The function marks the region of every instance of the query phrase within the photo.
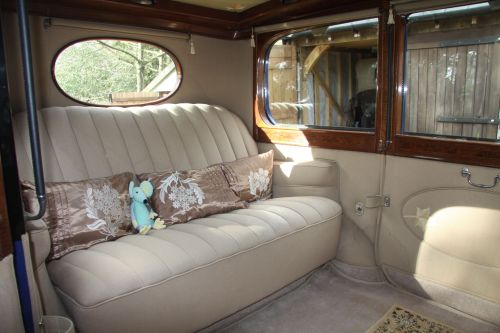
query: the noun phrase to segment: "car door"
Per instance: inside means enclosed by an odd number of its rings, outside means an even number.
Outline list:
[[[499,324],[500,302],[500,191],[500,185],[490,189],[479,188],[468,183],[466,177],[462,177],[462,168],[468,168],[471,173],[471,183],[492,185],[500,169],[400,157],[389,156],[386,163],[384,192],[391,197],[390,207],[383,208],[377,246],[379,262],[387,277],[394,283],[424,297],[432,299],[483,319]]]

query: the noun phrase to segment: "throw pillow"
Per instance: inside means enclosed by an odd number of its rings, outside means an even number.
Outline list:
[[[153,185],[155,190],[151,199],[151,204],[153,208],[165,222],[167,224],[184,223],[193,219],[226,212],[240,208],[245,208],[246,204],[237,197],[230,188],[223,173],[220,164],[206,168],[197,170],[151,173],[139,175],[140,180],[149,180]]]
[[[264,200],[270,198],[272,194],[273,150],[271,150],[265,153],[236,160],[232,162],[223,163],[222,168],[232,190],[243,200],[247,202],[258,200]]]
[[[47,208],[43,220],[47,224],[52,244],[48,259],[57,259],[73,251],[88,248],[93,245],[104,241],[113,240],[125,235],[132,233],[128,189],[129,183],[135,176],[131,173],[123,173],[110,177],[72,182],[60,182],[46,183]],[[25,182],[22,184],[25,209],[31,213],[37,213],[38,204],[32,183]]]

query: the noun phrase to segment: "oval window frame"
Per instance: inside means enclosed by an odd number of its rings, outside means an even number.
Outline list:
[[[101,107],[130,107],[160,104],[164,102],[176,94],[180,89],[183,79],[183,70],[181,64],[176,56],[167,48],[154,42],[131,38],[113,37],[101,36],[99,37],[91,37],[78,39],[67,43],[57,50],[52,59],[51,67],[51,74],[52,80],[58,91],[64,96],[69,99],[82,105]],[[137,42],[154,46],[162,50],[171,58],[175,65],[178,78],[177,84],[170,94],[160,99],[145,103],[141,103],[124,105],[114,105],[98,104],[81,101],[70,95],[60,86],[56,78],[55,71],[56,62],[60,55],[68,48],[75,44],[87,41],[92,41],[94,40],[118,40],[132,42]]]

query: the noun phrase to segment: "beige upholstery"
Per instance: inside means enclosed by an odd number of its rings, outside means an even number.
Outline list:
[[[500,190],[498,186],[492,189],[479,189],[468,185],[466,179],[460,176],[460,172],[463,167],[467,167],[473,172],[473,181],[488,184],[499,173],[500,169],[439,162],[388,156],[386,174],[391,175],[385,179],[384,192],[391,195],[391,207],[383,208],[378,246],[380,262],[387,274],[398,284],[416,293],[493,323],[500,325],[500,262],[498,254],[500,250],[499,242],[500,232]]]
[[[48,181],[70,181],[108,176],[126,171],[139,173],[172,169],[181,170],[201,168],[209,165],[257,154],[257,146],[239,118],[224,108],[202,104],[166,104],[157,106],[122,108],[76,107],[54,107],[41,110],[39,114],[39,122],[45,173]],[[19,113],[14,116],[15,135],[17,156],[20,161],[20,178],[31,179],[29,143],[25,113]]]
[[[6,257],[0,260],[0,315],[2,319],[0,322],[0,331],[5,332],[22,332],[24,328],[19,300],[19,296],[17,292],[17,286],[14,268],[14,259],[12,253]]]
[[[339,200],[339,172],[337,164],[333,161],[317,159],[316,160],[300,162],[286,161],[275,161],[273,172],[273,197],[281,197],[303,195],[309,195],[320,196],[330,198],[338,202]]]
[[[334,256],[340,224],[340,206],[329,199],[318,197],[296,197],[284,199],[273,199],[252,204],[250,208],[194,220],[186,224],[173,226],[165,230],[156,231],[147,236],[127,236],[116,241],[99,244],[86,251],[74,252],[48,264],[49,273],[65,304],[83,332],[116,332],[189,332],[203,327],[254,302],[291,282]],[[115,320],[127,312],[127,319]]]
[[[334,257],[337,249],[342,209],[334,200],[317,196],[300,196],[296,190],[293,197],[276,198],[251,204],[249,208],[212,216],[151,233],[147,236],[133,235],[69,254],[47,265],[43,264],[49,249],[48,233],[40,222],[30,225],[36,271],[45,310],[53,315],[63,312],[62,305],[54,295],[55,289],[80,332],[187,332],[200,329],[272,293]],[[192,169],[257,154],[257,147],[241,120],[224,108],[198,104],[168,104],[148,107],[118,108],[70,107],[43,109],[39,114],[45,171],[48,181],[75,180],[107,176],[124,171],[145,172],[173,169]],[[284,188],[313,186],[335,198],[336,179],[335,162],[319,162],[294,168],[292,177],[276,176],[275,183]],[[16,146],[22,178],[31,179],[25,114],[17,114],[15,118]],[[310,172],[318,167],[324,175],[333,171],[323,191],[320,183],[309,183],[302,173]]]

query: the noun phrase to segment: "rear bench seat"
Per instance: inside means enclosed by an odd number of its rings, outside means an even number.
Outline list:
[[[247,208],[194,220],[188,223],[152,232],[148,236],[134,235],[95,245],[89,249],[73,252],[60,259],[44,263],[50,247],[48,234],[41,220],[30,225],[34,267],[46,314],[70,314],[80,332],[191,332],[207,326],[263,298],[299,278],[335,256],[340,228],[341,208],[335,201],[322,196],[294,196],[275,198],[253,203]],[[48,181],[70,181],[108,176],[126,171],[139,173],[172,169],[180,170],[201,168],[213,164],[257,154],[257,146],[239,118],[221,107],[198,104],[166,104],[147,107],[113,108],[79,107],[51,108],[40,110],[39,117],[45,172]],[[285,177],[279,168],[284,163],[277,163],[275,185],[280,187],[279,195],[286,195],[288,186],[294,195],[303,187],[307,194],[321,193],[336,198],[336,163],[324,161],[314,161],[298,166],[299,174],[293,172]],[[17,156],[22,179],[31,179],[26,115],[21,113],[14,116]],[[317,185],[318,179],[334,179],[322,187]],[[285,185],[279,183],[280,178],[288,178]]]

